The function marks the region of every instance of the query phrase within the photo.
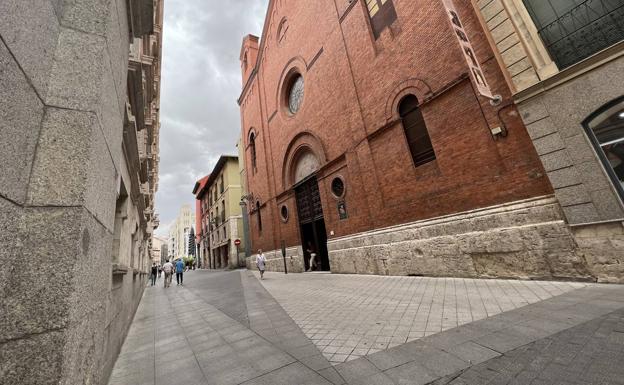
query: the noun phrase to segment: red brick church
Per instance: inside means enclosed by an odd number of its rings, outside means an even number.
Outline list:
[[[269,269],[282,270],[281,248],[284,241],[290,270],[327,270],[337,273],[522,277],[541,278],[586,276],[573,253],[574,246],[542,166],[514,104],[503,75],[470,2],[456,0],[449,20],[448,0],[320,0],[314,1],[270,0],[261,40],[251,35],[244,38],[241,53],[243,87],[239,102],[253,250],[263,249],[269,260]],[[503,98],[485,97],[480,88],[485,83],[492,94]],[[317,254],[317,266],[310,266],[310,252]],[[463,47],[458,36],[470,44]],[[453,22],[463,31],[458,35]]]

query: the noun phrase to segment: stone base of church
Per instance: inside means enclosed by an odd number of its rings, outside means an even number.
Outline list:
[[[331,272],[341,274],[404,275],[423,276],[597,281],[602,282],[624,282],[624,225],[620,222],[590,225],[572,228],[566,222],[556,197],[548,196],[505,204],[467,212],[380,229],[329,240],[328,245]],[[299,273],[304,271],[302,246],[288,248],[286,261],[289,273]],[[283,272],[285,267],[280,249],[265,253],[267,271]],[[255,255],[247,259],[247,268],[256,270]]]
[[[328,244],[332,273],[346,273],[388,275],[411,275],[488,278],[596,280],[585,259],[577,254],[577,247],[573,234],[565,222],[558,203],[554,197],[542,197],[402,225],[367,232],[332,240]]]
[[[303,251],[301,246],[294,247],[290,247],[286,249],[286,264],[288,273],[300,273],[304,272],[304,268]],[[272,250],[264,253],[266,259],[265,268],[266,271],[279,272],[284,272],[284,260],[281,250]],[[256,270],[257,268],[255,263],[256,255],[252,255],[251,257],[246,258],[246,263],[247,269]]]

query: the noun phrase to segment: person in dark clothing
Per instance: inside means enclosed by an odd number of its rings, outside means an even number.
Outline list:
[[[158,272],[158,268],[155,262],[152,266],[151,269],[151,286],[154,286],[155,284]]]

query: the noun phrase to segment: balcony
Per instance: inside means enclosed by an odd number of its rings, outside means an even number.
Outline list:
[[[552,0],[524,0],[528,10],[548,51],[560,70],[571,66],[624,39],[624,2],[611,0],[586,0],[577,5],[570,2],[556,2]]]

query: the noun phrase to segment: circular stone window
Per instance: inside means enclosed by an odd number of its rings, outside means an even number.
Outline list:
[[[343,180],[341,177],[337,177],[332,180],[331,185],[331,190],[333,195],[337,198],[343,198],[345,193],[345,185]]]
[[[299,111],[303,101],[304,93],[304,78],[299,74],[295,74],[292,79],[288,91],[288,108],[290,113],[294,115]]]
[[[289,211],[287,206],[285,205],[283,205],[280,210],[280,215],[283,222],[287,222],[289,217]]]

